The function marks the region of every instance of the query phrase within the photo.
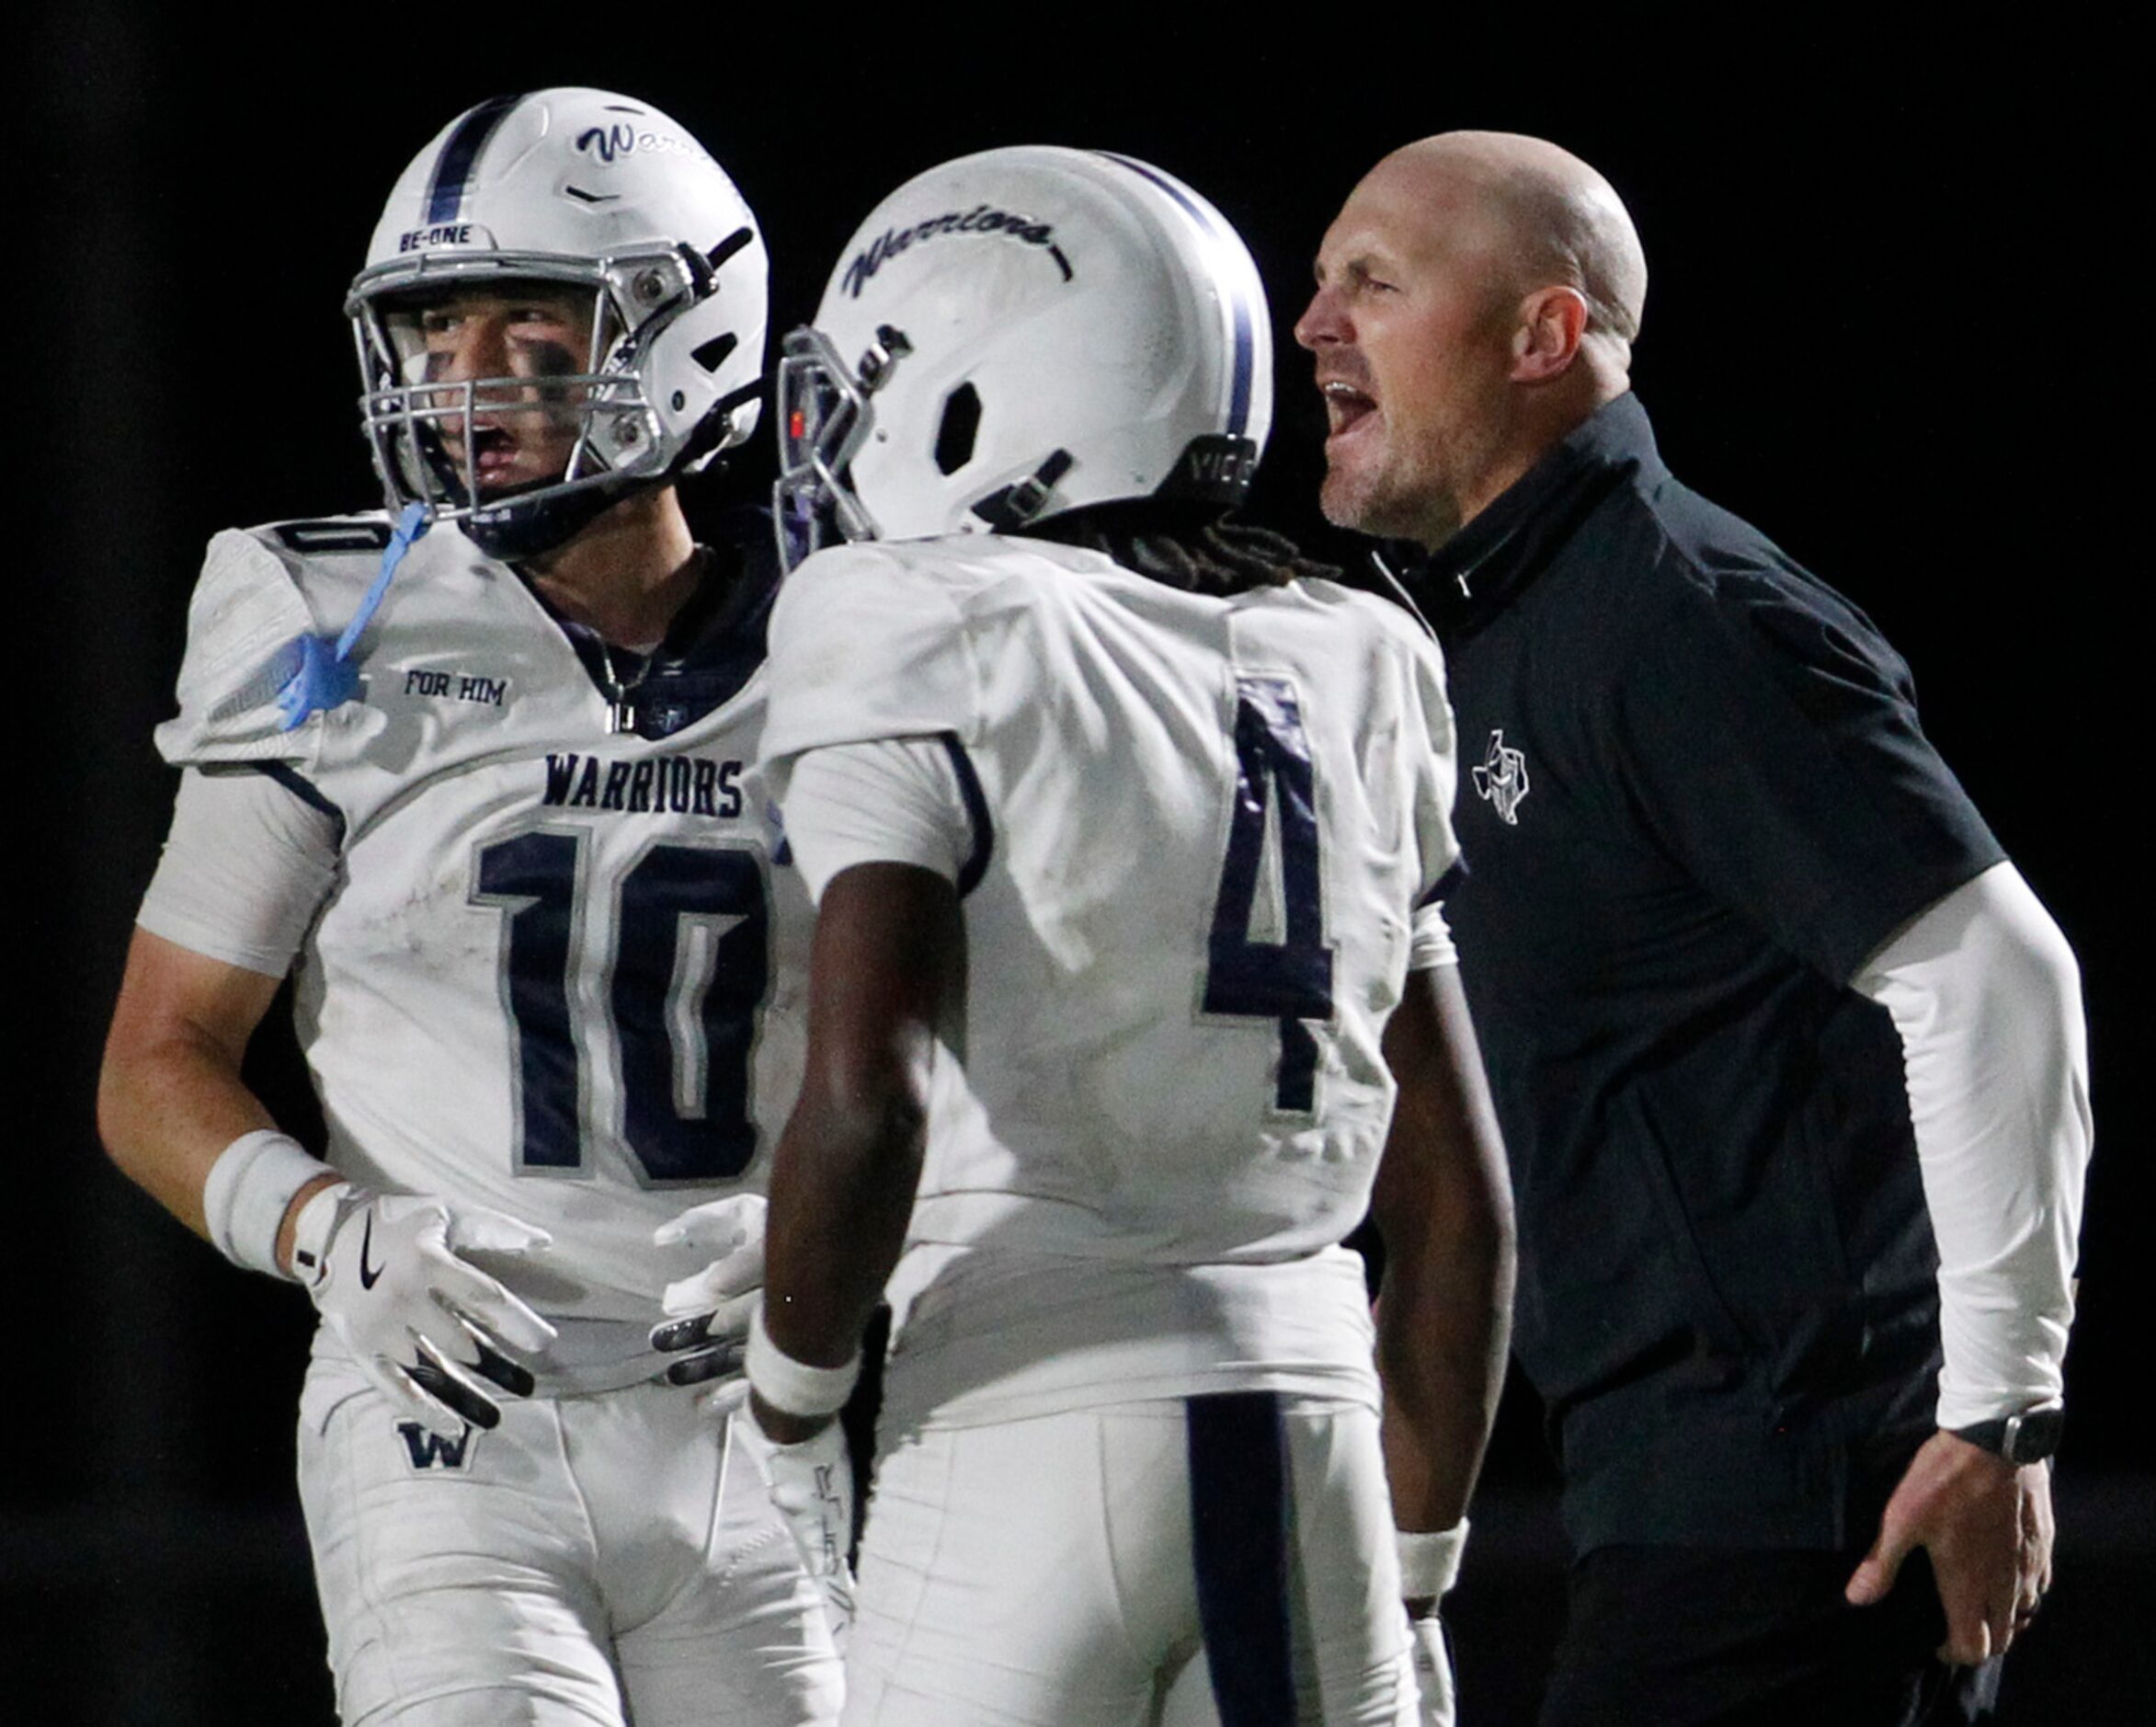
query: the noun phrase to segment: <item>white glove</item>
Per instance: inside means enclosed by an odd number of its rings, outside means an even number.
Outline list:
[[[556,1337],[556,1329],[493,1277],[459,1257],[469,1251],[516,1255],[546,1247],[548,1232],[483,1207],[451,1208],[439,1198],[378,1195],[346,1181],[324,1190],[307,1202],[296,1221],[294,1265],[326,1325],[370,1378],[400,1410],[438,1434],[455,1439],[468,1424],[491,1430],[501,1419],[495,1395],[483,1381],[518,1397],[530,1393],[534,1377],[514,1355],[538,1355]]]
[[[1449,1651],[1434,1605],[1425,1616],[1409,1618],[1410,1656],[1420,1697],[1420,1727],[1454,1727],[1455,1717],[1454,1689]]]
[[[1408,1603],[1410,1654],[1420,1701],[1420,1727],[1452,1727],[1455,1718],[1455,1698],[1449,1650],[1438,1614],[1438,1602],[1457,1578],[1469,1529],[1469,1521],[1463,1517],[1448,1530],[1421,1532],[1395,1531],[1402,1595]]]
[[[663,1248],[685,1244],[714,1256],[702,1272],[669,1284],[662,1294],[662,1311],[669,1318],[652,1329],[653,1348],[679,1356],[666,1372],[669,1382],[686,1387],[738,1372],[742,1363],[750,1320],[764,1279],[764,1229],[767,1203],[760,1195],[742,1194],[692,1207],[654,1230],[654,1243]]]
[[[811,1577],[821,1592],[835,1643],[842,1655],[854,1614],[854,1582],[850,1561],[853,1530],[853,1474],[845,1432],[836,1418],[810,1439],[789,1445],[778,1444],[765,1435],[749,1405],[735,1415],[732,1433],[762,1469],[771,1500],[788,1527]]]

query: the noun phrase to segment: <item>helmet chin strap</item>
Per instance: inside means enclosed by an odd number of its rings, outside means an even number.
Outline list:
[[[519,494],[559,484],[550,478],[505,493],[474,508],[461,522],[465,533],[486,555],[507,563],[534,557],[565,543],[622,498],[658,483],[650,477],[633,481],[625,477],[527,501]]]
[[[998,489],[975,503],[971,509],[995,531],[1013,533],[1042,513],[1052,497],[1055,485],[1074,466],[1074,459],[1068,450],[1058,447],[1024,480]]]
[[[422,427],[417,439],[419,459],[425,462],[451,512],[450,518],[484,554],[499,561],[514,562],[538,555],[565,543],[639,484],[623,476],[602,477],[588,485],[548,498],[530,496],[562,485],[561,475],[547,475],[474,498],[468,478],[444,449],[437,428]]]

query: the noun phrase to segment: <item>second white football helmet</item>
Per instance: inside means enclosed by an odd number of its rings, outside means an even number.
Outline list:
[[[1271,323],[1258,272],[1239,236],[1211,204],[1166,172],[1124,156],[1055,146],[998,148],[922,173],[877,206],[843,252],[811,327],[787,337],[780,367],[781,467],[777,501],[783,554],[791,566],[833,537],[899,539],[1012,529],[1087,504],[1183,495],[1231,506],[1243,496],[1271,426]]]
[[[393,511],[416,499],[499,556],[523,556],[564,541],[620,496],[690,473],[755,429],[767,320],[767,257],[754,217],[727,176],[686,129],[643,102],[593,88],[554,88],[485,101],[452,121],[403,172],[348,296],[363,381],[362,420]],[[589,294],[589,349],[548,371],[443,380],[429,356],[428,310],[459,289],[512,290],[530,285]],[[576,433],[563,473],[499,491],[485,490],[471,475],[489,424],[537,405]]]

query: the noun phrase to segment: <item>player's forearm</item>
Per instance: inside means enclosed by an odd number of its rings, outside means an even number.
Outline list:
[[[1513,1273],[1510,1233],[1487,1211],[1475,1227],[1455,1230],[1442,1257],[1432,1253],[1399,1274],[1388,1251],[1385,1288],[1377,1308],[1377,1358],[1385,1393],[1383,1440],[1397,1527],[1418,1530],[1449,1528],[1466,1513],[1495,1416],[1508,1349]]]
[[[925,1107],[903,1082],[840,1100],[816,1085],[805,1089],[775,1154],[766,1234],[765,1326],[773,1342],[789,1355],[812,1366],[832,1367],[850,1360],[903,1247],[925,1143]]]
[[[268,1111],[242,1081],[237,1059],[213,1035],[184,1022],[157,1027],[130,1026],[117,1021],[101,1071],[97,1102],[98,1128],[108,1153],[120,1169],[192,1230],[207,1236],[201,1196],[210,1170],[224,1149],[243,1134],[276,1126]]]
[[[97,1107],[100,1134],[114,1163],[190,1229],[220,1247],[207,1223],[204,1200],[211,1171],[222,1153],[243,1136],[276,1127],[274,1121],[214,1043],[195,1035],[176,1035],[147,1048],[109,1051],[100,1079]],[[326,1172],[297,1189],[287,1206],[275,1240],[275,1263],[290,1272],[294,1220],[310,1197],[337,1178]]]
[[[765,1331],[783,1354],[812,1367],[835,1367],[850,1360],[903,1246],[923,1155],[938,1026],[964,978],[953,959],[964,953],[964,932],[953,883],[932,871],[905,864],[868,863],[843,869],[827,882],[820,904],[811,966],[808,1050],[802,1093],[774,1156],[766,1230]]]
[[[1377,1360],[1385,1391],[1384,1441],[1397,1526],[1413,1531],[1450,1527],[1466,1512],[1494,1417],[1508,1348],[1515,1258],[1513,1214],[1501,1143],[1456,968],[1443,966],[1417,975],[1386,1037],[1386,1054],[1400,1085],[1395,1117],[1374,1199],[1374,1215],[1386,1245],[1386,1273],[1377,1315]]]
[[[116,1163],[187,1226],[231,1254],[237,1243],[221,1239],[206,1215],[205,1194],[222,1157],[238,1140],[276,1125],[242,1078],[241,1062],[252,1034],[274,996],[278,978],[205,956],[138,926],[106,1046],[97,1104],[100,1133]],[[249,1226],[241,1262],[267,1270],[273,1252],[279,1264],[289,1264],[291,1217],[328,1177],[308,1180],[284,1207],[289,1189],[311,1162],[294,1149],[269,1161],[287,1172],[268,1187],[236,1181],[239,1165],[229,1166],[222,1192],[222,1228],[232,1228],[234,1204],[244,1191],[254,1198],[237,1213]]]

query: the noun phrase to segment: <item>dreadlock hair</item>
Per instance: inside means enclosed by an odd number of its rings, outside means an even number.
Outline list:
[[[1305,556],[1285,535],[1225,517],[1216,506],[1192,499],[1121,499],[1067,510],[1021,530],[1023,534],[1100,553],[1124,567],[1179,589],[1214,598],[1225,598],[1256,588],[1283,585],[1294,578],[1340,580],[1339,569]]]

